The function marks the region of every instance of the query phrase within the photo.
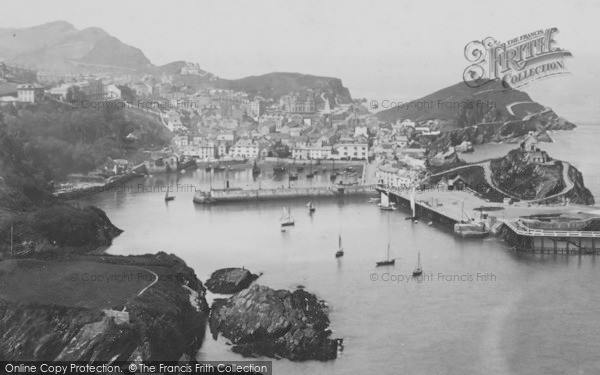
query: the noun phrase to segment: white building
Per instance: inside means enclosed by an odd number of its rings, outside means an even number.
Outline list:
[[[341,143],[343,144],[338,144],[333,147],[337,150],[338,156],[341,159],[348,159],[363,160],[367,159],[368,153],[368,145],[365,143]]]
[[[417,176],[417,172],[404,169],[396,168],[390,164],[386,164],[379,167],[376,173],[377,180],[379,184],[389,187],[400,189],[410,189],[411,183],[415,180]]]
[[[31,84],[21,84],[17,86],[18,97],[18,101],[24,103],[38,103],[44,100],[44,87],[36,83]]]
[[[122,95],[122,90],[117,86],[113,84],[110,84],[106,86],[106,98],[110,100],[121,99]]]
[[[176,136],[172,138],[172,144],[177,147],[184,147],[188,146],[189,143],[188,138],[187,136]]]
[[[247,139],[241,139],[237,142],[236,142],[229,152],[230,156],[234,157],[238,157],[253,158],[259,156],[259,144],[253,140]]]
[[[330,159],[332,154],[332,146],[304,145],[298,145],[291,148],[291,155],[293,159]]]

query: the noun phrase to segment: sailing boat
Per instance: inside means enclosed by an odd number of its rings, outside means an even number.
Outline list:
[[[174,200],[175,198],[174,196],[170,196],[169,194],[169,190],[167,189],[164,199],[166,202]]]
[[[412,215],[411,217],[406,218],[406,220],[411,220],[415,223],[418,223],[418,219],[416,215],[415,195],[415,187],[414,185],[411,187],[410,204]]]
[[[312,160],[311,160],[309,169],[309,173],[306,174],[306,178],[308,179],[312,179],[313,178],[315,173],[313,173],[312,168]]]
[[[420,255],[420,251],[418,254],[418,262],[416,267],[413,272],[413,276],[420,276],[423,272],[422,265],[421,267]]]
[[[377,205],[379,206],[381,210],[396,210],[396,207],[394,203],[390,203],[389,198],[389,196],[385,194],[381,194],[381,202]]]
[[[309,209],[309,213],[311,213],[315,212],[316,209],[315,206],[312,201],[309,201],[307,205],[308,209]]]
[[[291,215],[291,210],[289,207],[285,207],[284,206],[282,215],[280,221],[282,227],[288,226],[292,226],[296,223]]]
[[[393,265],[395,264],[395,259],[390,259],[390,253],[389,255],[390,249],[390,243],[388,242],[387,252],[387,256],[386,260],[382,261],[376,262],[376,266],[380,266]]]
[[[332,163],[332,171],[330,177],[330,178],[332,181],[335,180],[338,174],[338,173],[335,167],[335,160],[333,160]]]
[[[253,176],[257,176],[259,175],[261,171],[259,165],[258,167],[257,163],[255,159],[254,164],[252,170],[252,174]]]
[[[343,256],[344,255],[343,246],[342,248],[342,243],[341,234],[339,234],[338,237],[338,250],[335,254],[335,257],[338,258]]]

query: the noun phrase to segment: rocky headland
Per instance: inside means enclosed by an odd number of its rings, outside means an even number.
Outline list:
[[[220,334],[231,341],[233,351],[246,356],[254,356],[259,355],[277,358],[281,357],[296,361],[307,360],[330,360],[336,358],[341,345],[341,339],[331,339],[326,305],[314,295],[301,289],[292,292],[285,290],[274,290],[268,287],[255,284],[225,300],[218,300],[213,303],[209,321],[212,334],[215,339]]]
[[[101,255],[71,256],[60,259],[13,259],[0,262],[0,284],[14,286],[0,290],[0,358],[7,360],[72,360],[98,362],[113,360],[133,361],[170,360],[193,357],[202,343],[209,309],[204,298],[205,289],[192,270],[180,259],[173,255],[159,253],[154,255],[120,257]],[[30,272],[37,272],[45,279],[34,291]],[[108,278],[120,275],[120,279],[89,280],[90,275]],[[85,270],[89,271],[86,282]],[[44,273],[49,268],[52,272]]]
[[[595,203],[594,198],[589,190],[585,187],[582,175],[577,169],[568,163],[553,159],[544,152],[530,152],[516,149],[510,151],[506,156],[490,161],[490,167],[493,180],[500,189],[522,200],[544,200],[554,197],[558,200],[568,199],[571,203],[590,205]]]

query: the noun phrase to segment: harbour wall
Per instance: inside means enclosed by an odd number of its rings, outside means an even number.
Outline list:
[[[300,198],[325,197],[337,197],[353,195],[358,195],[375,194],[375,192],[370,186],[360,185],[355,185],[351,186],[306,187],[271,189],[255,189],[251,190],[235,189],[211,190],[211,200],[214,202],[230,202],[253,201]]]

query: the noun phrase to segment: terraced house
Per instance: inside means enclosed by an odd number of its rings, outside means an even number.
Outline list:
[[[239,139],[230,150],[230,156],[235,157],[240,157],[251,158],[259,156],[259,143],[250,139]]]

